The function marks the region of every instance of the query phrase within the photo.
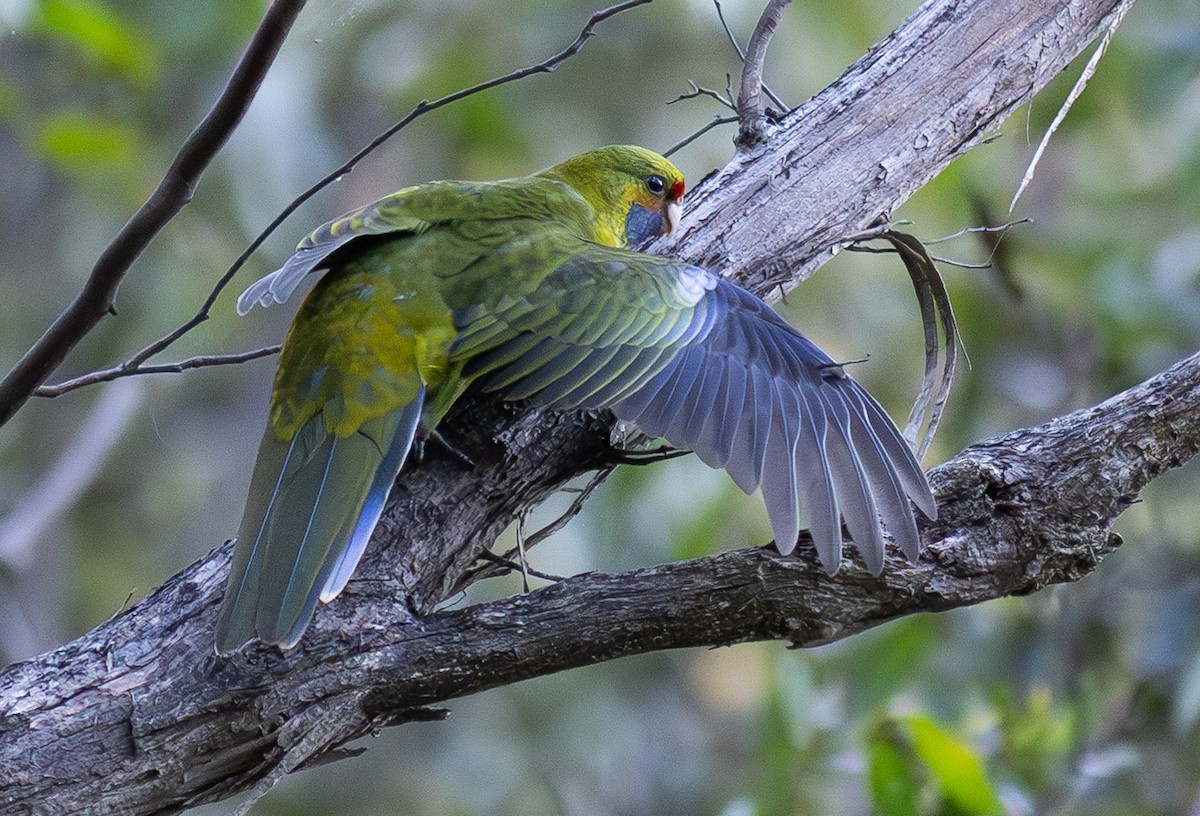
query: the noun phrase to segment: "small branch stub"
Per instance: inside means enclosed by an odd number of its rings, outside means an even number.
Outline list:
[[[763,75],[765,59],[768,45],[781,20],[790,0],[770,0],[755,28],[748,43],[738,96],[739,130],[735,143],[740,151],[762,144],[766,139],[766,118],[763,102]]]

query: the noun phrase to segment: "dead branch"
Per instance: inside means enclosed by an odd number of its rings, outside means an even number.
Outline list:
[[[766,139],[766,117],[762,100],[764,86],[763,75],[767,47],[791,0],[769,0],[748,42],[738,95],[739,132],[735,142],[741,150],[756,147]]]
[[[301,206],[319,192],[352,172],[361,161],[414,121],[436,110],[482,92],[538,74],[551,73],[561,64],[577,54],[601,23],[625,11],[652,2],[652,0],[626,0],[594,12],[575,39],[560,51],[544,60],[446,95],[433,101],[423,101],[375,137],[349,159],[313,184],[284,207],[235,260],[214,285],[196,313],[186,321],[115,366],[83,375],[62,383],[37,389],[38,396],[54,397],[81,387],[124,377],[156,373],[169,373],[188,368],[242,363],[275,352],[267,349],[240,355],[207,356],[177,363],[146,365],[149,359],[165,350],[207,320],[219,296],[257,249]],[[3,413],[4,383],[0,381],[0,425],[8,418]],[[45,380],[61,360],[61,355],[34,386]],[[168,221],[177,210],[166,215]],[[64,357],[69,348],[62,351]]]
[[[113,312],[117,287],[131,266],[159,231],[190,201],[199,178],[241,120],[301,9],[305,0],[274,0],[212,108],[185,142],[156,189],[101,254],[82,291],[0,383],[0,426],[12,417],[77,344],[106,315]]]
[[[336,602],[321,609],[301,646],[287,653],[253,646],[229,659],[211,654],[212,624],[227,568],[228,548],[222,547],[171,579],[136,606],[70,644],[0,672],[0,812],[170,813],[249,790],[263,791],[276,779],[379,727],[436,715],[427,706],[528,677],[654,649],[779,637],[801,646],[826,642],[914,611],[944,609],[1080,578],[1119,542],[1109,525],[1149,480],[1195,455],[1200,440],[1200,359],[1196,357],[1097,407],[972,447],[933,473],[941,518],[922,530],[928,552],[915,567],[893,560],[879,580],[848,561],[835,579],[826,578],[806,547],[791,559],[752,549],[617,575],[584,574],[527,595],[451,612],[436,611],[501,530],[568,480],[609,463],[609,425],[601,415],[528,413],[518,406],[468,396],[444,424],[454,446],[471,452],[474,470],[436,459],[403,473],[356,579]],[[783,121],[762,150],[742,155],[696,190],[676,252],[736,276],[760,294],[793,285],[846,239],[875,223],[1048,81],[1106,27],[1119,0],[979,0],[931,0],[832,86]]]

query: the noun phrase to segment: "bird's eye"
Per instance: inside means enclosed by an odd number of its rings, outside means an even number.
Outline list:
[[[666,181],[660,176],[656,174],[649,176],[645,182],[647,190],[653,195],[657,196],[661,196],[664,192],[666,188]]]

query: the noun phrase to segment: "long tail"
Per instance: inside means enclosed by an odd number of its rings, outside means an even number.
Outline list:
[[[387,415],[366,422],[353,434],[344,438],[326,431],[323,414],[317,413],[288,443],[280,443],[269,428],[263,436],[231,566],[231,574],[216,626],[216,651],[227,654],[254,637],[289,648],[297,643],[307,628],[317,601],[329,602],[342,591],[368,543],[396,476],[409,451],[423,407],[425,391],[422,386],[413,402]]]

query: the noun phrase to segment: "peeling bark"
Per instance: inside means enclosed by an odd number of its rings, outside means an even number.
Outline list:
[[[286,653],[254,645],[227,659],[212,653],[212,623],[225,579],[230,548],[223,546],[174,577],[137,605],[71,643],[0,672],[0,812],[163,814],[269,785],[302,764],[344,757],[347,743],[380,727],[439,715],[431,706],[488,688],[633,653],[774,638],[802,646],[826,643],[913,612],[942,610],[1078,579],[1121,542],[1110,526],[1150,479],[1192,457],[1200,441],[1200,354],[1102,405],[970,447],[931,474],[942,515],[921,529],[928,550],[916,566],[893,558],[879,579],[849,561],[830,579],[803,545],[791,558],[763,549],[737,551],[615,575],[583,574],[529,594],[453,611],[435,611],[504,526],[570,478],[607,463],[609,425],[603,415],[530,413],[486,399],[465,399],[445,424],[453,444],[472,453],[474,470],[437,457],[403,474],[356,580],[337,601],[321,609],[300,647]],[[1036,3],[1031,0],[939,1],[927,4],[822,93],[767,131],[767,141],[699,186],[674,253],[728,272],[759,293],[794,286],[820,264],[844,238],[878,221],[1031,96],[1099,34],[1117,1]]]

